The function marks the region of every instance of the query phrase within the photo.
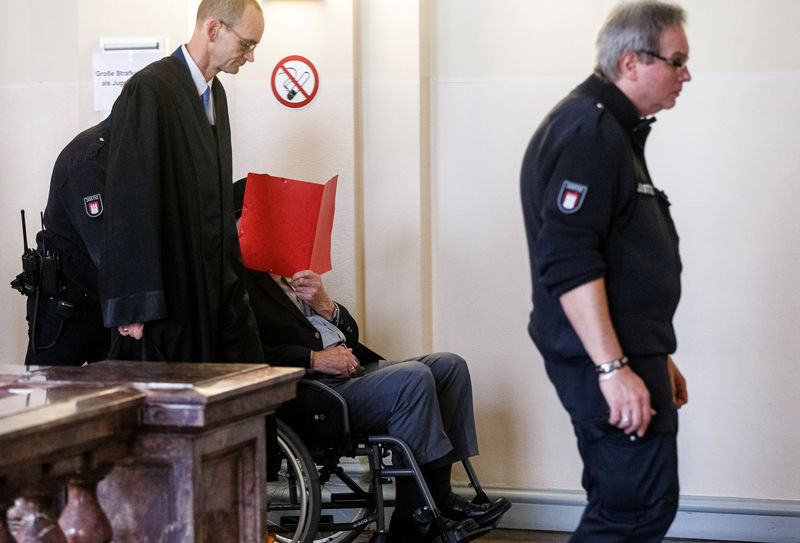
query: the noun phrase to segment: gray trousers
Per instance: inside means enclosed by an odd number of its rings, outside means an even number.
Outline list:
[[[445,352],[432,354],[396,362],[382,362],[379,368],[362,376],[330,385],[348,402],[352,432],[356,434],[387,434],[404,440],[410,447],[421,467],[434,461],[455,462],[478,454],[470,374],[465,360],[456,354]]]

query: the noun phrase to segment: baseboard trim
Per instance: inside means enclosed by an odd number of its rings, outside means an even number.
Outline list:
[[[681,496],[678,513],[668,533],[668,537],[730,541],[777,543],[800,543],[800,500],[774,500],[719,497]],[[581,491],[535,490],[516,490],[484,487],[489,496],[506,496],[514,505],[503,518],[499,526],[508,529],[559,531],[572,531],[578,523],[585,504],[585,494]],[[469,496],[470,490],[462,487],[456,490]]]

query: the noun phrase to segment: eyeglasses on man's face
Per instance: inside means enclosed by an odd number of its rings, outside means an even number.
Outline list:
[[[681,60],[669,58],[664,57],[654,51],[646,50],[641,51],[637,51],[638,54],[644,54],[656,58],[673,67],[677,70],[686,69],[688,60],[685,59]]]
[[[241,36],[228,24],[223,21],[220,21],[222,25],[232,33],[238,39],[243,53],[246,54],[254,50],[258,44],[258,42],[246,39]]]

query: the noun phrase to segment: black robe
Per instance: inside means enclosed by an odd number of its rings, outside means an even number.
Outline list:
[[[224,88],[216,78],[212,81],[217,127],[210,126],[188,68],[183,59],[172,55],[150,65],[130,78],[112,109],[112,132],[105,194],[104,259],[100,274],[100,291],[106,327],[145,322],[141,359],[198,362],[261,362],[263,358],[254,321],[247,299],[243,265],[233,216],[231,138]]]

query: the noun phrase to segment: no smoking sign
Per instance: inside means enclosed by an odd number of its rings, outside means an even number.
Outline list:
[[[301,108],[309,104],[315,97],[319,87],[319,79],[317,71],[313,64],[306,58],[298,55],[292,55],[284,58],[277,63],[272,73],[271,84],[273,94],[280,103],[289,108]]]

